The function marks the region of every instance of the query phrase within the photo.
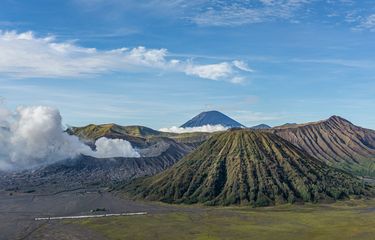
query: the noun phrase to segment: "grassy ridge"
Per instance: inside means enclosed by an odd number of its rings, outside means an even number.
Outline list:
[[[197,209],[190,211],[185,211],[161,214],[154,214],[143,216],[106,218],[107,219],[93,219],[77,221],[69,221],[69,224],[78,224],[84,228],[88,228],[102,234],[109,239],[213,239],[273,239],[277,240],[306,239],[372,239],[375,234],[375,223],[374,200],[362,201],[356,200],[327,205],[315,205],[307,204],[302,206],[290,205],[259,209],[243,208],[223,208]]]
[[[68,130],[69,134],[75,135],[84,140],[89,140],[94,141],[100,137],[119,138],[143,138],[162,137],[166,137],[171,138],[179,142],[202,142],[208,138],[212,133],[197,132],[183,133],[178,134],[178,133],[163,132],[152,129],[147,127],[141,126],[122,126],[115,124],[105,124],[99,125],[92,124],[82,127],[73,127]]]
[[[162,136],[166,136],[169,134],[161,132],[142,126],[122,126],[115,124],[105,124],[99,125],[91,124],[84,127],[73,127],[69,129],[70,133],[75,135],[83,139],[95,140],[101,137],[116,135],[120,136],[123,135],[128,135],[136,137],[149,137]]]

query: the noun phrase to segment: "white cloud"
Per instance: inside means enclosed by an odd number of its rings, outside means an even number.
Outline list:
[[[243,71],[249,72],[253,72],[253,70],[243,61],[238,60],[234,60],[233,63],[234,66],[239,69]]]
[[[137,67],[143,66],[159,68],[168,66],[168,62],[165,58],[167,51],[164,49],[153,49],[149,50],[143,47],[139,47],[132,49],[123,48],[106,51],[100,51],[94,48],[87,48],[81,47],[71,42],[57,42],[54,37],[37,38],[32,32],[17,33],[13,31],[11,32],[0,32],[0,74],[16,77],[73,77],[92,74],[97,74],[111,71],[128,70]]]
[[[285,19],[293,21],[303,14],[298,11],[305,5],[315,0],[225,0],[196,0],[192,1],[184,0],[151,0],[140,3],[139,1],[131,0],[124,1],[114,0],[97,0],[93,1],[85,0],[75,0],[81,3],[87,8],[99,10],[103,4],[116,6],[112,11],[128,11],[131,9],[139,10],[140,9],[144,12],[150,12],[164,16],[171,16],[186,20],[187,19],[192,22],[199,25],[214,26],[228,26],[248,24],[263,22],[267,22],[281,19]]]
[[[254,71],[244,62],[239,60],[235,60],[231,62],[223,62],[215,64],[197,65],[192,64],[188,64],[185,70],[186,74],[198,76],[198,77],[213,80],[221,80],[225,79],[234,84],[239,84],[245,82],[248,78],[241,76],[239,72],[250,72]]]
[[[63,131],[62,123],[62,118],[58,110],[50,107],[41,106],[25,107],[19,107],[15,112],[11,112],[0,105],[0,170],[14,170],[32,168],[66,159],[77,157],[78,155],[82,154],[100,157],[140,157],[131,146],[129,142],[117,139],[112,140],[104,139],[99,139],[96,143],[97,151],[93,152],[88,146],[81,142],[76,136],[72,136]]]
[[[11,115],[1,116],[1,121],[7,123],[8,127],[0,129],[0,169],[15,169],[30,168],[48,163],[70,158],[77,156],[81,152],[90,151],[89,147],[80,142],[77,137],[71,136],[63,131],[61,123],[61,117],[58,110],[48,107],[38,106],[36,107],[20,107]]]
[[[224,131],[229,129],[221,125],[203,125],[205,126],[195,127],[183,128],[174,126],[169,128],[162,128],[158,130],[164,132],[180,133],[199,132],[211,132]]]
[[[88,153],[88,155],[99,158],[103,158],[124,157],[140,157],[140,155],[132,146],[128,141],[120,139],[108,139],[104,137],[98,139],[95,143],[96,147],[96,151],[92,152],[93,153]]]
[[[167,64],[166,58],[168,53],[167,49],[154,49],[148,50],[144,47],[138,47],[133,49],[132,49],[129,54],[129,60],[133,63],[139,65],[149,66],[156,67],[162,67],[160,68],[166,67],[168,63]],[[169,63],[173,65],[175,64],[177,60],[173,59],[172,59]]]
[[[272,21],[279,19],[282,19],[294,21],[298,14],[298,10],[307,4],[311,2],[311,0],[261,0],[257,3],[254,1],[242,1],[238,0],[230,1],[223,1],[218,0],[214,1],[208,1],[203,5],[202,10],[198,13],[193,15],[190,19],[197,24],[201,25],[218,26],[228,26],[248,24]]]
[[[353,1],[347,0],[349,1],[341,1],[341,3],[346,4],[346,8],[343,9],[336,14],[343,17],[344,22],[352,26],[351,29],[354,31],[366,31],[375,32],[375,15],[373,5],[373,3],[369,3],[372,1],[365,2],[367,1]],[[332,5],[336,3],[332,1]],[[337,8],[337,6],[335,4],[335,8]]]
[[[359,23],[355,29],[364,30],[366,30],[375,31],[375,14],[372,14],[364,18],[362,18],[359,22]]]
[[[186,73],[189,75],[193,75],[198,76],[202,78],[205,78],[213,80],[218,80],[222,78],[226,78],[231,75],[233,71],[232,66],[228,63],[224,62],[222,63],[217,64],[199,65],[188,65],[186,69]]]
[[[152,0],[140,2],[135,0],[74,0],[84,5],[81,8],[101,11],[103,6],[111,6],[111,10],[103,14],[113,15],[113,11],[119,15],[124,13],[124,11],[137,11],[146,12],[163,17],[171,17],[205,26],[234,26],[258,23],[281,21],[286,21],[292,23],[311,21],[321,23],[325,16],[329,18],[329,22],[335,25],[340,24],[344,21],[354,25],[353,29],[357,30],[372,29],[371,17],[366,17],[373,8],[373,2],[370,0],[363,1],[355,0],[229,0],[159,0]],[[363,28],[356,27],[361,24]],[[319,14],[318,18],[315,17]]]
[[[86,48],[69,41],[59,42],[52,36],[44,37],[38,37],[32,32],[18,33],[14,31],[0,31],[0,75],[16,78],[31,78],[35,77],[42,78],[71,77],[77,77],[102,74],[117,71],[127,72],[128,71],[163,71],[180,72],[188,75],[192,75],[211,80],[229,80],[235,77],[243,77],[242,73],[247,72],[247,68],[238,67],[238,62],[245,66],[242,61],[236,60],[231,63],[225,62],[210,64],[197,64],[183,58],[179,59],[171,58],[167,49],[148,49],[142,46],[130,49],[128,48],[122,48],[104,51],[93,48]]]

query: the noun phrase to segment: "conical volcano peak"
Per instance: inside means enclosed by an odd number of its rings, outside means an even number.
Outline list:
[[[216,110],[211,110],[209,111],[205,111],[201,113],[208,114],[222,114],[222,113]]]
[[[222,126],[230,128],[235,127],[245,127],[245,126],[224,114],[218,111],[214,110],[210,111],[202,112],[190,120],[185,123],[185,124],[181,125],[182,128],[195,127],[200,127],[206,125],[222,125]]]
[[[367,186],[363,186],[361,181],[341,171],[335,169],[312,157],[292,144],[272,133],[245,129],[240,130],[236,129],[215,134],[197,149],[179,161],[176,165],[162,173],[155,176],[137,180],[125,187],[130,194],[143,198],[171,203],[202,203],[210,205],[224,205],[237,204],[257,206],[263,206],[289,202],[291,203],[300,201],[313,202],[346,198],[352,194],[360,195],[368,193],[372,189]]]

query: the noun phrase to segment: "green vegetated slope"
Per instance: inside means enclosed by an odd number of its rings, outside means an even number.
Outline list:
[[[85,139],[96,139],[107,136],[108,137],[120,135],[130,135],[136,137],[143,137],[162,136],[166,136],[169,134],[161,132],[142,126],[122,126],[115,124],[103,124],[99,125],[92,124],[82,127],[74,127],[70,128],[70,133],[78,136]]]
[[[170,135],[169,138],[171,138],[178,142],[185,143],[197,143],[199,144],[203,142],[209,138],[210,136],[214,134],[215,133],[203,132],[189,132],[185,133],[182,133],[174,135]]]
[[[313,202],[346,198],[350,195],[367,195],[372,190],[358,179],[340,170],[330,167],[321,161],[312,157],[305,152],[275,134],[249,130],[232,130],[216,134],[206,141],[197,149],[182,159],[169,169],[155,176],[139,179],[124,187],[125,191],[137,197],[171,203],[203,203],[209,205],[222,205],[239,204],[257,206],[263,206],[289,202],[290,203],[301,201],[306,202]]]
[[[356,175],[375,177],[375,131],[359,127],[340,117],[336,116],[332,116],[328,120],[304,124],[299,124],[277,127],[273,128],[271,131],[299,147],[311,155],[319,159],[324,161],[330,165],[343,169]]]

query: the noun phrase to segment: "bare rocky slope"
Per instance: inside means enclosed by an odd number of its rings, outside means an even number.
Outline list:
[[[312,123],[288,125],[272,128],[270,131],[274,133],[297,146],[316,158],[324,161],[330,165],[343,169],[356,175],[375,177],[375,131],[357,126],[346,120],[338,116],[333,116],[326,120]]]

